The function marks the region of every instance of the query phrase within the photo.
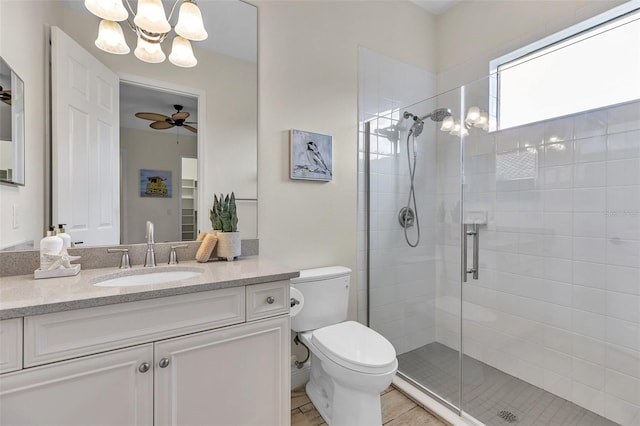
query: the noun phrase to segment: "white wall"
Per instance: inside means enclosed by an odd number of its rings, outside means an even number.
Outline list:
[[[122,128],[120,132],[120,147],[127,166],[122,172],[122,179],[121,195],[125,198],[120,205],[125,209],[122,213],[122,227],[126,226],[126,230],[121,236],[121,240],[126,243],[140,243],[146,241],[146,231],[145,224],[148,219],[154,223],[155,237],[156,242],[181,240],[180,220],[181,212],[181,175],[181,156],[197,156],[197,139],[193,136],[185,135],[186,130],[181,130],[182,135],[176,136],[175,129],[163,131],[146,131]],[[172,198],[140,197],[140,169],[168,171],[172,171]]]
[[[259,9],[260,70],[259,213],[261,254],[274,258],[294,268],[308,268],[327,265],[344,265],[355,271],[351,282],[357,283],[357,253],[358,93],[358,46],[364,46],[429,71],[434,71],[435,44],[427,43],[416,50],[414,40],[433,40],[435,27],[432,16],[410,3],[390,1],[386,2],[266,1],[256,1]],[[288,132],[292,127],[332,135],[334,147],[334,177],[332,183],[289,181],[289,142]],[[350,317],[356,318],[356,285],[352,285]]]
[[[25,186],[0,185],[0,249],[31,240],[37,244],[44,234],[45,220],[44,216],[45,196],[44,191],[45,169],[45,149],[47,138],[45,95],[46,89],[45,70],[48,66],[46,51],[48,40],[45,24],[55,24],[61,19],[55,4],[48,2],[3,1],[0,4],[0,25],[3,35],[0,39],[0,54],[5,60],[23,80],[25,84]],[[13,226],[13,212],[16,208],[18,213],[18,227]],[[29,54],[25,54],[25,46],[15,40],[22,40],[29,44]]]

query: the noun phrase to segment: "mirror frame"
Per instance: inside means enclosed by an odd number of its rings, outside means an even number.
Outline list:
[[[12,175],[10,179],[0,177],[0,183],[11,185],[25,186],[25,107],[24,82],[8,63],[0,56],[0,63],[4,64],[10,71],[11,84],[10,88],[12,92],[12,100],[18,99],[17,105],[13,101],[11,107],[11,134],[12,154]]]

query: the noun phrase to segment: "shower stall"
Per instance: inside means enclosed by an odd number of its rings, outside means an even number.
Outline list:
[[[383,113],[362,118],[360,130],[360,160],[361,282],[359,319],[386,337],[396,348],[399,365],[398,377],[462,417],[488,425],[640,425],[640,101],[627,102],[518,125],[500,127],[500,109],[495,96],[496,74],[412,105],[390,106]]]

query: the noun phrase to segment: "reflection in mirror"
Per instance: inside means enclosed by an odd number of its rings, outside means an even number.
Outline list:
[[[197,209],[194,198],[197,181],[197,131],[198,121],[197,98],[154,88],[121,82],[120,87],[120,154],[121,176],[120,189],[121,205],[120,242],[126,244],[145,242],[145,222],[149,220],[154,223],[156,241],[195,240]],[[185,168],[185,160],[192,160]]]
[[[196,199],[202,213],[213,203],[213,193],[236,193],[241,237],[246,239],[257,238],[257,68],[257,7],[240,0],[207,0],[198,2],[209,36],[206,41],[192,43],[198,63],[194,68],[181,69],[168,61],[158,64],[148,64],[137,59],[132,52],[127,55],[111,55],[95,47],[100,19],[91,14],[80,0],[46,0],[8,1],[0,0],[2,54],[25,80],[28,107],[25,123],[30,141],[27,152],[31,165],[27,179],[33,178],[26,187],[0,186],[1,195],[0,212],[4,220],[0,224],[0,249],[14,250],[24,248],[26,242],[38,241],[49,224],[67,223],[67,233],[73,234],[70,221],[57,217],[53,210],[67,209],[78,213],[86,205],[97,206],[86,197],[63,185],[62,190],[74,196],[66,202],[56,203],[55,181],[48,176],[57,174],[59,165],[68,166],[70,155],[57,156],[57,147],[47,150],[53,136],[53,125],[70,121],[56,118],[49,107],[58,99],[58,93],[53,91],[49,67],[53,57],[49,55],[51,27],[59,28],[118,77],[117,92],[121,81],[136,82],[198,95],[198,172]],[[112,174],[120,176],[119,153],[120,142],[113,146],[115,164],[108,164],[104,161],[89,166],[81,164],[74,172],[78,177],[83,167],[89,167],[85,178],[76,177],[75,182],[85,182],[93,192],[103,191],[100,180]],[[110,198],[115,209],[106,207],[85,215],[104,224],[108,223],[106,211],[118,212],[112,219],[120,221],[120,188],[119,184]],[[121,243],[121,225],[118,221],[114,240],[93,242],[81,235],[74,236],[74,241],[85,241],[85,246]],[[72,151],[74,158],[90,153],[98,146],[95,132],[87,140],[85,153],[80,146]],[[198,230],[211,229],[208,214],[197,215]],[[125,37],[130,48],[136,47],[136,34],[124,27]],[[171,116],[176,110],[170,104],[168,111],[157,109],[151,111]],[[139,169],[138,176],[127,184],[139,188]],[[163,1],[167,15],[173,1]],[[63,141],[72,133],[68,131],[62,134]],[[129,219],[128,231],[136,225]],[[22,221],[11,221],[12,214]],[[182,189],[173,188],[179,196]],[[85,83],[96,81],[91,76]]]
[[[25,185],[24,175],[24,83],[4,60],[0,56],[0,182],[21,185]]]

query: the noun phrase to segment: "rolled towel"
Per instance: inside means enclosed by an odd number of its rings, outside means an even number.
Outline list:
[[[197,237],[196,241],[203,241],[204,239],[208,234],[207,232],[201,232]]]
[[[198,250],[195,257],[198,262],[204,263],[208,261],[216,245],[217,241],[217,236],[208,233],[204,238],[199,249]]]

